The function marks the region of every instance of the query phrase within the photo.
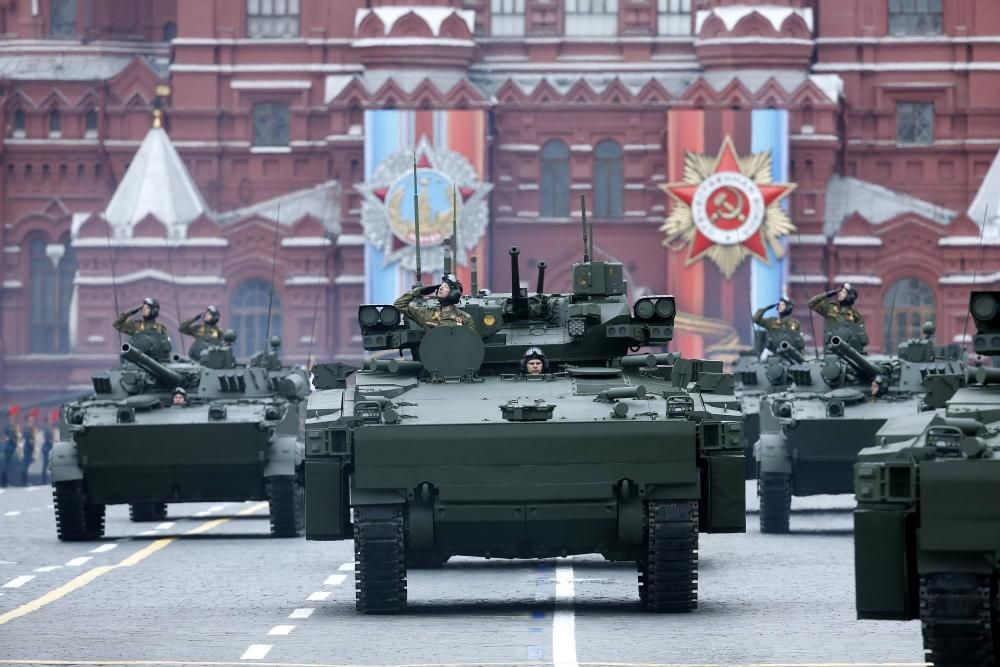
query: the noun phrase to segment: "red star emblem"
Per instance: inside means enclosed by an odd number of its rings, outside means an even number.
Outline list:
[[[767,262],[767,250],[762,229],[768,208],[785,197],[795,188],[794,184],[780,183],[758,183],[742,172],[732,139],[727,136],[719,150],[713,171],[700,182],[667,184],[664,189],[678,203],[690,207],[695,226],[695,234],[691,244],[688,263],[695,261],[715,245],[740,245],[762,261]]]

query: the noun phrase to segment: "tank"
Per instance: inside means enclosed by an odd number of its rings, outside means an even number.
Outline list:
[[[740,355],[733,367],[736,394],[740,401],[744,416],[743,431],[746,480],[755,479],[757,475],[757,464],[753,451],[760,434],[759,410],[761,397],[767,394],[782,391],[792,384],[793,371],[802,372],[802,365],[817,362],[813,357],[807,357],[788,340],[780,338],[776,344],[768,344],[767,331],[756,331],[754,350]],[[769,351],[774,346],[774,352]]]
[[[572,266],[573,293],[546,294],[541,274],[534,295],[520,287],[517,247],[510,249],[512,292],[481,296],[476,286],[459,304],[475,320],[475,327],[418,328],[391,305],[361,305],[358,318],[364,348],[377,354],[410,351],[409,358],[372,359],[354,374],[340,365],[318,369],[306,427],[306,539],[315,540],[355,539],[356,610],[363,613],[401,613],[407,604],[407,568],[440,566],[455,555],[495,558],[542,558],[597,553],[610,560],[637,562],[637,589],[643,607],[650,612],[686,612],[697,608],[698,533],[745,531],[744,468],[740,412],[731,377],[718,361],[679,358],[671,353],[629,354],[630,349],[665,346],[672,337],[676,303],[672,295],[646,296],[629,306],[621,263],[585,260]],[[542,375],[527,376],[519,364],[529,345],[543,348],[549,367]]]
[[[106,505],[128,503],[132,521],[156,521],[167,517],[167,503],[269,500],[271,533],[276,536],[302,535],[304,503],[302,417],[310,387],[306,371],[282,365],[278,355],[279,339],[270,340],[271,350],[257,355],[250,364],[236,364],[230,344],[236,337],[228,331],[227,344],[204,350],[199,363],[176,356],[162,364],[129,344],[121,346],[121,367],[92,376],[94,394],[62,406],[65,427],[50,456],[58,539],[66,541],[93,540],[103,536]],[[172,395],[177,387],[186,389],[187,405],[172,405]]]
[[[963,665],[991,666],[1000,664],[997,585],[1000,550],[1000,368],[969,368],[968,384],[957,391],[941,409],[886,421],[869,447],[861,451],[853,471],[857,507],[854,513],[856,598],[859,619],[908,620],[920,618],[926,656],[920,659],[942,666]],[[1000,360],[1000,291],[980,291],[970,294],[970,313],[977,331],[973,341],[974,352]]]
[[[760,530],[764,533],[788,533],[792,497],[825,494],[844,494],[853,492],[853,467],[860,449],[874,441],[875,433],[889,418],[914,416],[922,411],[940,407],[965,380],[965,365],[959,359],[938,357],[932,338],[934,327],[926,323],[923,337],[901,342],[896,355],[867,355],[857,351],[837,335],[832,336],[823,359],[788,368],[789,384],[783,391],[762,395],[760,402],[760,436],[754,448],[758,471],[757,491],[760,501]],[[887,384],[887,393],[879,398],[872,395],[873,380],[880,376]]]

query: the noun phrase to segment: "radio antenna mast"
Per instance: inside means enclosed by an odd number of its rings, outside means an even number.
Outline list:
[[[581,211],[582,227],[584,251],[583,260],[584,263],[589,263],[591,259],[588,242],[588,234],[585,203],[584,199],[584,195],[581,194]]]
[[[414,286],[418,287],[422,285],[421,251],[421,242],[419,220],[419,199],[417,173],[417,167],[416,148],[413,152],[413,206],[414,220],[415,242],[415,269],[416,273]]]
[[[263,349],[265,353],[269,350],[270,332],[274,292],[274,286],[276,267],[276,260],[278,251],[279,241],[280,207],[281,207],[280,201],[277,206],[275,222],[274,245],[272,261],[272,271],[270,283],[270,290],[268,306],[266,330],[265,339]]]

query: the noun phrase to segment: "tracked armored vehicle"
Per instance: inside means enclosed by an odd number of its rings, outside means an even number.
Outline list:
[[[760,436],[754,450],[758,468],[758,495],[760,499],[760,531],[766,533],[788,533],[791,497],[850,493],[853,489],[853,467],[859,450],[873,441],[877,430],[890,418],[915,416],[922,410],[940,407],[965,380],[965,366],[960,360],[937,357],[932,338],[933,326],[925,325],[923,338],[906,341],[900,344],[897,355],[863,355],[838,336],[832,336],[823,361],[780,367],[788,376],[787,389],[763,396],[760,405]],[[884,395],[872,397],[872,385],[875,380],[883,385]]]
[[[598,553],[610,560],[637,562],[639,599],[652,612],[687,612],[697,605],[697,549],[699,532],[741,532],[745,530],[741,417],[731,378],[718,362],[677,358],[671,354],[629,354],[630,347],[666,344],[671,338],[676,305],[672,296],[647,296],[628,306],[622,264],[585,260],[572,267],[572,294],[545,294],[542,267],[534,295],[519,287],[518,248],[511,248],[511,293],[464,297],[458,306],[474,319],[475,328],[452,326],[421,330],[390,305],[361,305],[358,315],[364,349],[375,352],[410,350],[411,358],[373,360],[348,379],[344,367],[318,368],[306,426],[307,540],[355,539],[356,607],[362,613],[395,613],[406,608],[408,569],[440,565],[455,555],[495,558],[540,558]],[[542,347],[550,369],[541,375],[527,375],[519,364],[528,346]]]
[[[301,536],[304,521],[303,460],[300,407],[310,391],[306,371],[282,365],[277,353],[280,340],[271,340],[271,351],[257,355],[249,365],[236,364],[230,345],[213,347],[202,354],[200,364],[176,356],[162,364],[129,344],[122,345],[121,367],[92,376],[94,395],[62,406],[66,439],[55,442],[50,459],[58,538],[69,541],[99,539],[103,534],[106,505],[128,503],[132,521],[153,521],[165,518],[169,502],[269,500],[273,536]],[[187,390],[187,405],[172,405],[172,395],[177,387]]]
[[[955,665],[1000,666],[1000,600],[997,595],[1000,558],[1000,368],[969,368],[969,384],[956,392],[942,409],[888,421],[878,432],[873,445],[861,450],[853,472],[857,505],[854,515],[857,614],[860,619],[921,620],[926,661],[946,667]],[[972,292],[969,307],[977,329],[972,345],[978,355],[1000,357],[1000,291]]]

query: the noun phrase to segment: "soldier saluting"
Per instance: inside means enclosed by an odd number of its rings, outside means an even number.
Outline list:
[[[768,332],[768,347],[773,353],[781,340],[788,340],[791,345],[799,350],[804,349],[804,340],[802,336],[800,322],[791,316],[795,304],[789,297],[782,297],[777,303],[762,307],[753,314],[752,321]],[[777,309],[777,317],[764,318],[764,313],[773,308]]]
[[[808,303],[809,308],[825,318],[825,338],[827,342],[834,335],[842,335],[855,348],[861,350],[868,344],[868,338],[864,326],[864,316],[853,306],[858,296],[858,290],[849,283],[845,283],[839,288],[830,290],[812,297]],[[832,297],[836,297],[835,301],[826,301]]]
[[[210,347],[221,343],[222,331],[218,325],[220,318],[220,312],[216,306],[210,304],[205,310],[194,317],[181,323],[179,327],[180,333],[192,336],[194,340],[188,351],[188,356],[195,361],[199,360],[201,352]],[[200,324],[195,324],[198,320],[202,320]]]
[[[393,305],[425,329],[441,326],[464,326],[475,329],[474,317],[456,307],[462,295],[463,288],[461,283],[453,273],[449,273],[444,276],[440,285],[416,287],[399,297]],[[438,298],[438,307],[419,305],[413,303],[420,295],[427,296],[433,294]]]
[[[155,299],[147,297],[138,308],[119,314],[113,324],[114,329],[131,336],[130,345],[151,356],[155,359],[164,359],[169,358],[171,350],[171,343],[166,328],[157,321],[159,310],[159,302]],[[141,318],[129,320],[129,317],[141,312]]]

